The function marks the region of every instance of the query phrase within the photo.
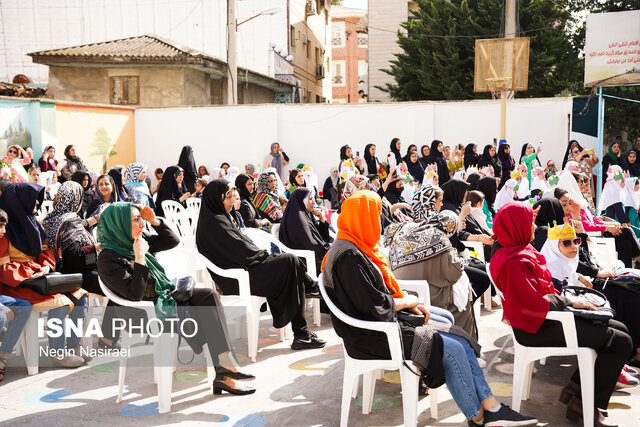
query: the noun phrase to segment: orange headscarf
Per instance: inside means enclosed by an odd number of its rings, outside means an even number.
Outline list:
[[[381,234],[380,218],[382,206],[382,202],[379,196],[373,191],[363,190],[355,193],[348,199],[342,203],[341,213],[338,218],[338,229],[337,238],[347,240],[355,245],[375,263],[382,273],[385,284],[392,292],[394,298],[401,298],[405,296],[398,283],[391,271],[383,254],[379,252],[377,245]],[[326,255],[322,265],[323,270],[326,259]]]

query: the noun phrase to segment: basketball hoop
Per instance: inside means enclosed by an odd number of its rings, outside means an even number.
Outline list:
[[[511,87],[512,77],[497,77],[495,78],[486,78],[485,80],[489,89],[491,93],[492,99],[501,99],[502,93],[506,93]]]

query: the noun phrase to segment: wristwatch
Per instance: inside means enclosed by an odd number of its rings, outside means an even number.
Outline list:
[[[87,219],[82,219],[81,223],[84,228],[89,228],[89,224]]]

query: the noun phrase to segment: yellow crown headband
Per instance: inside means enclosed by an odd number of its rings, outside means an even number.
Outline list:
[[[560,226],[557,225],[556,221],[554,221],[554,226],[548,229],[548,234],[547,238],[550,240],[557,240],[572,239],[577,237],[574,227],[570,223],[566,223]]]
[[[519,170],[516,170],[512,171],[510,176],[511,176],[512,179],[521,178],[522,176]]]

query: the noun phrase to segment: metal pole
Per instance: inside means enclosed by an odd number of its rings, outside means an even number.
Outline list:
[[[599,203],[601,195],[603,174],[607,172],[602,170],[603,151],[604,133],[604,100],[602,92],[602,87],[597,87],[598,101],[598,141],[596,151],[598,158],[601,160],[595,168],[595,173],[597,174],[596,205]]]
[[[237,105],[237,49],[236,40],[237,32],[235,6],[235,0],[227,0],[227,61],[226,84],[227,105]]]
[[[502,90],[501,93],[501,101],[500,106],[501,104],[500,117],[500,140],[506,140],[506,104],[508,91]]]
[[[505,0],[505,31],[504,38],[511,38],[516,37],[516,0]]]

